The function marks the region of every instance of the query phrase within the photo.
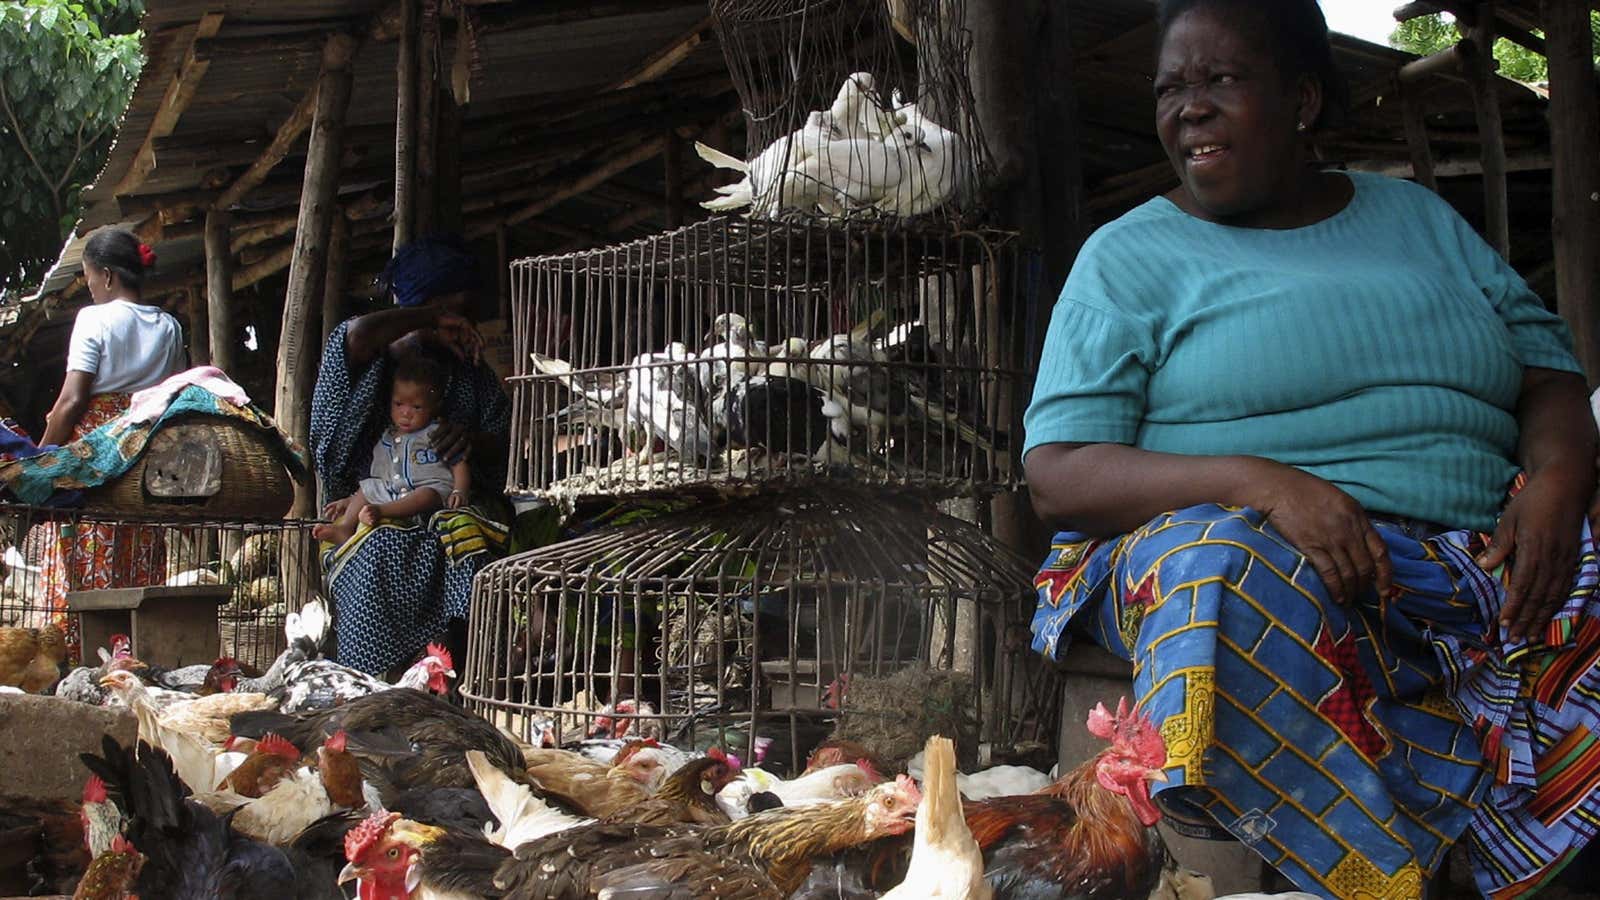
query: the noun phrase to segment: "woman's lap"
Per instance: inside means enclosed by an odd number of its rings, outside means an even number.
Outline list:
[[[1379,526],[1396,564],[1398,590],[1387,599],[1346,607],[1329,602],[1313,569],[1253,511],[1201,506],[1162,516],[1123,538],[1079,545],[1062,536],[1040,572],[1034,649],[1053,654],[1066,642],[1071,621],[1109,649],[1135,662],[1134,694],[1163,727],[1174,786],[1163,799],[1195,802],[1302,886],[1336,895],[1416,896],[1424,875],[1468,826],[1487,785],[1478,735],[1461,717],[1473,707],[1449,702],[1478,685],[1489,695],[1504,695],[1508,686],[1479,664],[1483,615],[1495,582],[1472,565],[1461,532],[1420,541],[1400,530]],[[1525,864],[1482,886],[1523,878]],[[1486,869],[1497,850],[1480,846]],[[1507,835],[1526,823],[1507,822]]]

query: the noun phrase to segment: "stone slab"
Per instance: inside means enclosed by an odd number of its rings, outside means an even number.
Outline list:
[[[83,785],[89,774],[78,757],[79,752],[100,752],[104,734],[109,734],[125,745],[137,739],[137,721],[127,708],[102,708],[52,696],[0,694],[0,772],[4,772],[4,792],[22,797],[76,802],[81,800]]]

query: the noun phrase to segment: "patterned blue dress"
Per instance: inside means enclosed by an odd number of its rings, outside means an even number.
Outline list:
[[[479,506],[466,510],[440,510],[421,526],[407,527],[389,524],[363,529],[336,551],[328,554],[328,589],[334,604],[339,660],[354,668],[377,675],[413,657],[427,642],[442,637],[451,619],[466,618],[474,574],[504,549],[506,528]],[[358,371],[350,366],[346,345],[348,321],[337,326],[324,350],[313,397],[311,433],[313,454],[325,499],[353,495],[370,462],[372,449],[387,423],[385,408],[392,361],[384,355]],[[452,360],[441,419],[503,437],[509,433],[510,405],[497,377],[485,364],[473,368]],[[495,484],[493,469],[504,461],[474,459],[473,484],[480,487]]]

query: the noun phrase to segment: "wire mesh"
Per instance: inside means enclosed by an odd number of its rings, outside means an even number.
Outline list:
[[[874,713],[858,705],[855,686],[910,670],[966,673],[971,685],[956,699],[971,713],[974,737],[995,745],[1055,741],[1053,686],[1022,640],[1032,607],[1031,566],[972,526],[915,500],[866,492],[802,491],[703,505],[631,526],[600,531],[491,564],[475,579],[469,649],[462,691],[469,706],[538,744],[545,736],[558,744],[595,733],[656,735],[681,747],[722,745],[754,754],[759,738],[771,739],[766,766],[794,766],[843,719]]]
[[[938,495],[971,495],[1015,487],[1021,480],[1014,444],[1025,402],[1021,313],[1035,302],[1024,254],[1013,234],[850,222],[774,222],[718,218],[620,246],[513,262],[514,432],[508,491],[557,498],[663,492],[709,485],[799,484],[821,478],[912,489]]]
[[[788,216],[974,218],[982,187],[994,167],[979,124],[968,76],[972,39],[965,21],[967,4],[940,0],[715,0],[710,4],[730,73],[746,111],[748,165],[703,150],[701,155],[713,164],[743,171],[745,178],[705,205],[718,210],[744,209],[764,219]]]
[[[287,612],[297,610],[321,588],[315,553],[283,552],[290,542],[300,541],[313,548],[309,522],[139,515],[0,504],[0,546],[4,547],[0,570],[0,627],[63,627],[76,651],[77,624],[66,610],[67,592],[80,590],[156,586],[226,585],[234,589],[218,610],[218,656],[230,656],[248,665],[264,668],[285,648],[283,624]],[[73,658],[95,659],[95,647],[83,647]]]

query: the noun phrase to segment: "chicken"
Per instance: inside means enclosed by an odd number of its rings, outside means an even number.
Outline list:
[[[59,627],[48,626],[41,628],[0,627],[0,686],[17,687],[28,693],[44,693],[64,677],[68,650],[64,634]]]
[[[306,752],[338,729],[347,732],[350,752],[368,764],[366,774],[386,797],[417,786],[469,788],[474,784],[463,755],[466,750],[481,749],[492,765],[520,781],[529,781],[520,747],[492,724],[432,694],[413,690],[389,690],[361,697],[337,707],[292,716],[270,711],[247,712],[234,717],[231,724],[235,736],[258,738],[270,731],[281,735]]]
[[[112,688],[112,693],[132,709],[138,721],[139,738],[171,756],[179,777],[185,784],[206,787],[214,786],[237,765],[242,763],[247,754],[218,753],[214,745],[199,736],[169,725],[151,701],[157,689],[149,689],[129,671],[115,670],[102,679],[102,684]],[[178,694],[191,700],[197,699],[191,695]]]
[[[846,739],[836,739],[830,738],[817,745],[808,756],[804,771],[809,772],[818,769],[853,762],[863,767],[878,781],[886,780],[882,774],[894,770],[868,748],[857,742]]]
[[[506,896],[496,885],[496,872],[511,856],[510,851],[474,833],[425,825],[403,818],[391,811],[378,811],[346,835],[345,850],[348,863],[338,877],[339,884],[356,881],[359,900],[469,900],[473,898]]]
[[[80,754],[86,766],[105,781],[109,793],[127,819],[127,839],[147,857],[136,882],[138,895],[149,898],[227,897],[236,900],[282,900],[295,895],[295,874],[287,857],[277,849],[246,839],[233,830],[226,819],[187,799],[188,790],[176,772],[168,754],[140,740],[135,748],[124,748],[108,735],[104,740],[103,756]]]
[[[861,797],[795,809],[777,809],[721,826],[658,826],[604,822],[558,833],[520,846],[513,860],[502,864],[496,878],[508,898],[571,900],[600,896],[760,898],[785,898],[805,880],[814,859],[887,836],[902,834],[911,828],[920,796],[915,784],[903,776],[895,782],[878,786]]]
[[[923,800],[918,809],[909,872],[900,885],[883,895],[883,900],[990,900],[994,892],[984,877],[985,865],[984,857],[965,820],[957,784],[954,745],[947,737],[931,737],[924,752],[926,760],[926,777],[923,784]]]
[[[103,706],[121,702],[100,682],[109,672],[117,670],[133,670],[143,664],[126,653],[126,643],[121,652],[108,654],[104,648],[99,649],[101,664],[95,667],[81,666],[73,669],[56,685],[55,692],[56,696],[96,706]],[[113,643],[119,638],[126,642],[126,636],[113,635]]]
[[[692,761],[664,781],[656,794],[604,817],[606,821],[664,825],[683,822],[706,824],[726,823],[730,819],[715,803],[715,794],[740,775],[739,767],[716,747],[707,756]],[[582,799],[562,795],[569,802],[581,809]]]
[[[226,692],[202,696],[178,694],[178,698],[160,705],[155,689],[148,688],[130,671],[114,671],[106,675],[101,683],[121,697],[128,706],[133,707],[136,701],[132,698],[141,694],[156,703],[158,720],[164,726],[175,731],[197,737],[211,744],[222,745],[230,735],[229,723],[232,716],[239,713],[260,710],[276,709],[278,703],[267,694]]]
[[[63,894],[72,892],[92,860],[88,851],[81,806],[60,800],[0,794],[0,860],[0,892],[5,892],[6,887],[29,884],[28,892],[35,894]]]
[[[751,797],[764,793],[772,794],[784,807],[801,806],[858,796],[884,780],[867,764],[850,763],[812,770],[795,779],[786,781],[758,768],[745,769],[741,777],[717,794],[718,805],[734,819],[749,814],[748,802]]]
[[[373,676],[325,659],[311,659],[286,665],[284,672],[285,688],[281,708],[285,713],[295,713],[334,707],[363,696],[399,688],[430,691],[441,696],[449,692],[450,682],[456,676],[450,652],[440,644],[430,644],[426,654],[406,671],[398,682],[392,685]]]
[[[270,735],[261,741],[256,754],[233,774],[240,775],[256,759],[271,756],[259,783],[245,785],[261,790],[256,795],[223,787],[216,791],[194,796],[194,801],[218,813],[234,811],[231,825],[242,834],[278,846],[289,844],[304,829],[341,806],[365,810],[366,804],[359,767],[347,752],[343,732],[335,732],[318,751],[319,768],[297,766],[292,762],[300,757],[297,749],[276,735]],[[281,773],[268,784],[267,773]]]
[[[84,787],[80,812],[80,820],[82,824],[84,845],[93,859],[110,850],[114,838],[120,835],[124,824],[119,809],[109,800],[106,786],[102,778],[91,774]]]
[[[1165,781],[1166,748],[1159,732],[1147,718],[1128,710],[1125,699],[1114,716],[1100,704],[1088,715],[1088,729],[1112,745],[1037,794],[975,802],[966,807],[967,822],[987,861],[986,875],[998,898],[1039,896],[1037,892],[1071,886],[1081,898],[1147,897],[1157,884],[1169,855],[1155,827],[1161,816],[1149,793],[1150,781]]]
[[[136,897],[133,893],[146,858],[122,835],[118,834],[113,839],[106,852],[96,857],[80,881],[73,895],[73,900],[128,900]]]
[[[228,791],[243,797],[252,799],[260,797],[277,786],[280,781],[294,773],[301,757],[301,751],[288,741],[274,734],[268,734],[261,739],[243,762],[215,786],[215,791]]]
[[[593,821],[577,818],[552,808],[532,792],[527,785],[516,783],[491,765],[480,751],[473,750],[466,753],[466,760],[477,787],[498,824],[484,827],[484,836],[492,842],[508,849],[514,849],[526,842]]]
[[[564,798],[580,798],[579,807],[585,814],[598,818],[605,818],[635,806],[649,799],[665,780],[664,767],[650,747],[642,743],[618,753],[613,764],[607,765],[589,759],[577,753],[564,750],[532,748],[523,750],[527,774],[537,781],[543,793]]]
[[[348,751],[346,732],[336,731],[326,739],[317,752],[317,768],[330,801],[333,805],[350,809],[360,808],[367,803],[362,789],[363,781],[358,762]]]
[[[241,678],[261,676],[261,672],[230,657],[221,657],[210,664],[200,664],[172,669],[149,667],[130,669],[149,685],[166,689],[186,692],[204,696],[217,693],[235,691]]]
[[[1044,773],[1027,766],[1002,765],[992,767],[970,775],[956,773],[958,789],[965,800],[981,800],[996,797],[1021,795],[1035,792],[1052,784],[1052,779]],[[923,753],[919,752],[907,762],[907,773],[920,781],[923,776]]]
[[[642,753],[648,751],[646,757],[659,763],[662,778],[672,774],[696,756],[692,752],[682,750],[653,738],[635,739],[601,738],[588,738],[563,748],[608,766],[615,765],[619,756],[627,752]]]

